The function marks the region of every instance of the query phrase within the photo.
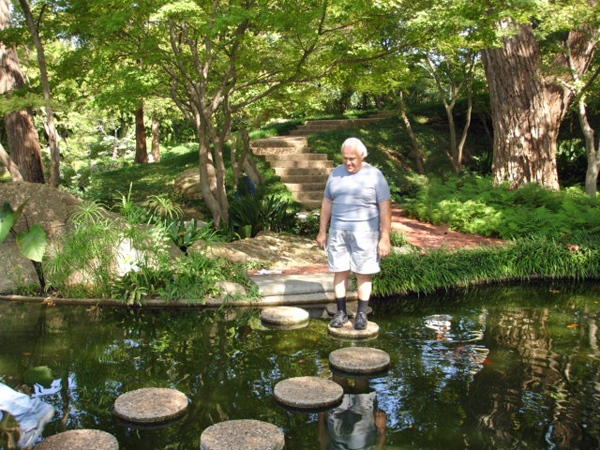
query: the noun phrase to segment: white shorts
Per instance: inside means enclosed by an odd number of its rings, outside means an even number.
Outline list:
[[[380,231],[351,231],[330,229],[329,234],[327,247],[328,259],[328,268],[330,272],[342,272],[350,270],[354,273],[363,274],[363,275],[378,273],[380,270],[378,250],[378,246],[380,235]]]

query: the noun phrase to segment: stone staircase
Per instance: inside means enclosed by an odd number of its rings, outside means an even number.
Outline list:
[[[250,143],[254,154],[268,162],[293,196],[295,200],[301,203],[309,210],[320,208],[323,192],[328,175],[334,167],[334,163],[328,159],[326,154],[310,152],[306,136],[317,133],[336,130],[367,127],[377,121],[387,118],[396,114],[392,111],[384,111],[368,117],[359,119],[321,120],[309,121],[296,129],[291,131],[289,135],[255,140]]]

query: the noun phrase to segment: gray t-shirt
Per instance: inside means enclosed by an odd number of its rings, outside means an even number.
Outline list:
[[[366,163],[357,173],[349,173],[343,164],[337,167],[329,174],[324,193],[325,197],[333,201],[330,227],[339,230],[358,231],[379,230],[380,224],[378,203],[391,199],[389,187],[382,173],[376,168]]]

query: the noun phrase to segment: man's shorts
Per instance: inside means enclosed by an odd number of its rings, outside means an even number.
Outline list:
[[[378,250],[378,246],[380,235],[380,231],[351,231],[330,229],[327,246],[328,260],[328,268],[330,272],[342,272],[350,270],[354,273],[363,274],[373,274],[380,271]]]

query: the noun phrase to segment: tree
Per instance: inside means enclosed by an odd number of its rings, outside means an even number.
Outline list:
[[[234,118],[249,106],[294,83],[301,83],[318,78],[346,59],[360,59],[369,53],[369,45],[365,43],[370,25],[379,22],[368,14],[377,13],[384,17],[384,12],[345,0],[328,1],[314,0],[303,2],[274,2],[270,0],[191,1],[155,1],[139,3],[129,2],[107,7],[105,2],[73,0],[71,14],[93,21],[102,14],[104,23],[115,27],[109,37],[118,41],[123,53],[143,60],[146,71],[154,73],[162,81],[156,85],[158,91],[167,77],[171,97],[187,120],[194,126],[197,136],[203,198],[211,212],[215,223],[228,222],[228,203],[225,179],[226,171],[223,152],[231,134]],[[350,47],[354,53],[348,57]],[[89,27],[84,31],[89,35]]]
[[[144,123],[144,108],[143,103],[135,107],[135,124],[136,146],[136,150],[134,162],[137,163],[148,163],[148,157],[146,139],[146,129]]]
[[[500,47],[483,49],[482,56],[489,87],[492,116],[494,128],[493,177],[498,182],[508,182],[510,186],[517,187],[529,182],[536,182],[547,188],[558,189],[559,183],[556,165],[556,149],[560,124],[573,97],[573,93],[560,82],[568,73],[568,60],[563,49],[571,48],[572,69],[575,74],[582,75],[587,72],[596,44],[597,25],[589,26],[583,25],[589,16],[581,6],[567,5],[564,10],[556,11],[549,5],[545,5],[545,9],[536,15],[546,21],[517,18],[495,20],[497,31],[501,33]],[[568,15],[564,21],[551,23],[557,12],[567,15],[569,6],[579,11],[580,15]],[[557,52],[548,51],[550,42]],[[595,9],[598,1],[594,1],[589,4]],[[543,24],[548,30],[539,30]]]
[[[450,135],[450,149],[448,155],[455,173],[459,172],[462,168],[463,151],[471,121],[472,107],[472,81],[476,54],[468,49],[461,48],[460,44],[455,44],[450,55],[441,54],[435,50],[427,52],[424,57],[426,63],[425,68],[434,81],[446,112]],[[454,108],[462,93],[466,92],[468,106],[465,117],[465,123],[460,138],[457,140],[457,129],[454,117]]]
[[[586,192],[590,197],[595,198],[597,191],[598,174],[600,170],[600,148],[597,148],[595,142],[595,132],[589,122],[587,113],[586,100],[590,89],[600,72],[600,67],[597,67],[587,80],[582,79],[575,67],[570,47],[567,44],[566,53],[572,80],[563,83],[572,93],[575,97],[575,108],[579,121],[581,129],[585,139],[585,146],[587,161],[587,168],[585,182],[585,188]]]
[[[40,80],[44,99],[49,103],[52,99],[46,63],[46,59],[43,45],[30,8],[29,3],[25,0],[19,0],[22,9],[36,49],[40,73]],[[49,104],[45,106],[46,115],[46,119],[44,123],[50,149],[51,161],[49,184],[54,187],[58,187],[60,179],[60,154],[58,144],[58,134],[56,128],[54,119],[55,115],[53,107]],[[38,19],[41,20],[41,14]]]
[[[5,126],[7,134],[8,145],[11,159],[17,166],[24,180],[29,182],[44,183],[44,177],[40,145],[36,129],[30,112],[17,101],[17,106],[13,105],[10,111],[5,113]],[[0,41],[0,94],[10,93],[23,87],[24,81],[20,68],[17,53],[14,47],[8,47]],[[11,2],[7,0],[0,0],[0,30],[5,31],[9,25]]]

